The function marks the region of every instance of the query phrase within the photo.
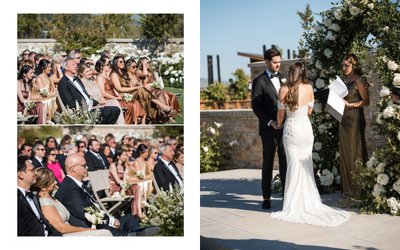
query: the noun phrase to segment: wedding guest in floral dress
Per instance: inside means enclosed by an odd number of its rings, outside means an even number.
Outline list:
[[[40,73],[34,81],[31,95],[31,99],[35,101],[42,102],[46,107],[47,114],[45,114],[47,123],[52,124],[52,119],[57,108],[56,99],[56,90],[53,81],[49,77],[51,70],[51,64],[48,60],[42,59],[38,65],[38,72]]]
[[[44,113],[46,113],[46,109],[45,105],[41,102],[36,102],[32,101],[35,105],[35,107],[27,111],[26,103],[30,101],[31,92],[32,88],[32,81],[34,72],[32,67],[28,65],[24,65],[21,69],[18,76],[17,85],[17,112],[22,112],[23,114],[26,110],[28,114],[34,115],[37,114],[38,116],[37,124],[44,124],[45,120],[44,119]]]
[[[146,114],[140,104],[133,99],[129,101],[123,99],[121,95],[116,91],[113,83],[110,79],[110,71],[111,73],[110,63],[109,59],[105,57],[105,58],[101,59],[96,62],[96,70],[98,73],[96,81],[101,91],[101,93],[106,100],[116,99],[119,103],[121,107],[127,109],[124,113],[125,120],[126,124],[139,124],[139,119],[143,125],[145,121],[143,118]]]

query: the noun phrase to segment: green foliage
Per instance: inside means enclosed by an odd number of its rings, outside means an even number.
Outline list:
[[[248,91],[247,86],[249,79],[249,77],[245,75],[243,69],[237,69],[233,74],[235,80],[231,79],[229,79],[230,83],[229,88],[230,95],[232,100],[242,100],[246,99],[248,95]]]
[[[63,134],[63,132],[62,127],[58,126],[18,126],[18,137],[27,139],[26,140],[26,142],[33,143],[36,137],[43,141],[50,135],[51,135],[57,138],[61,138]]]
[[[58,14],[54,16],[54,28],[51,32],[52,38],[56,39],[59,45],[56,49],[69,51],[75,49],[81,49],[82,52],[89,54],[96,53],[96,51],[105,45],[106,41],[106,33],[102,29],[102,23],[100,18],[92,18],[92,15],[86,14]]]
[[[200,170],[203,174],[203,172],[214,172],[219,170],[223,161],[222,144],[220,141],[221,133],[219,127],[223,124],[215,124],[214,123],[215,127],[206,123],[201,124],[200,145]]]
[[[172,37],[172,33],[174,28],[178,23],[178,19],[183,16],[179,14],[140,14],[140,29],[142,34],[147,38],[155,39],[159,43],[168,39]],[[180,28],[178,29],[183,29],[183,28],[183,24]],[[182,30],[182,35],[184,31]]]
[[[213,102],[222,103],[228,100],[228,90],[226,86],[222,83],[214,82],[216,83],[214,83],[210,85],[206,88],[201,91],[201,95],[202,99],[207,100]]]
[[[76,104],[75,108],[71,108],[67,106],[62,112],[63,113],[56,113],[54,118],[57,124],[96,124],[100,123],[100,110],[98,109],[94,109],[93,111],[89,111],[88,107],[85,101],[82,101],[82,106],[80,106],[77,101]]]
[[[101,26],[102,31],[105,32],[106,38],[124,38],[139,37],[140,31],[136,24],[135,25],[134,15],[130,14],[105,14],[101,15],[98,15],[94,18],[98,18],[102,25]]]
[[[307,3],[306,8],[304,11],[304,12],[297,11],[297,13],[301,19],[301,24],[303,29],[308,32],[309,31],[312,29],[312,25],[314,21],[313,13],[312,12],[309,3]],[[300,39],[299,44],[299,48],[298,46],[299,53],[298,57],[301,58],[305,58],[310,56],[308,49],[306,47],[305,41],[304,39]]]
[[[167,236],[184,236],[184,194],[183,190],[176,183],[175,187],[170,186],[169,190],[162,190],[156,194],[149,197],[149,204],[146,205],[148,209],[147,212],[149,219],[150,225],[157,225],[161,228],[160,235]]]

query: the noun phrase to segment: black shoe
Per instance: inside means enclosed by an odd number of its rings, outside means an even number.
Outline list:
[[[271,209],[271,201],[269,200],[264,200],[262,206],[262,208],[267,210],[270,209]]]

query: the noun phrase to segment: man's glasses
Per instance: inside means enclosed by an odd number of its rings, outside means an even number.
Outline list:
[[[45,151],[45,148],[38,148],[37,150]]]
[[[77,164],[73,165],[73,167],[78,166],[85,167],[83,168],[88,168],[87,164],[86,163],[84,164]]]

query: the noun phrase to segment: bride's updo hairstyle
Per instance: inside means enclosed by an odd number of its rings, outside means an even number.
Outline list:
[[[306,74],[306,69],[304,65],[304,64],[298,62],[290,66],[289,71],[288,79],[288,83],[287,86],[289,90],[287,94],[284,99],[284,103],[289,107],[290,111],[292,111],[297,110],[298,106],[299,86],[300,83],[308,84],[308,82]]]

